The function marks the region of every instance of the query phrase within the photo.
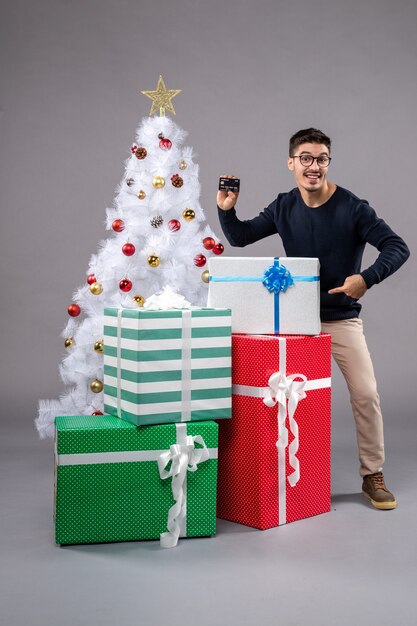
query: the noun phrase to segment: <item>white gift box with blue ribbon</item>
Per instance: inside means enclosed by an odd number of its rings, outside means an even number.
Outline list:
[[[319,272],[320,266],[318,258],[290,257],[217,257],[209,259],[209,285],[208,306],[232,308],[232,332],[237,333],[266,334],[291,334],[316,335],[321,331],[320,314],[320,285]]]

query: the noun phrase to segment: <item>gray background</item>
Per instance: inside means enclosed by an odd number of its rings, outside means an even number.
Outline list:
[[[177,550],[160,552],[156,542],[60,549],[53,547],[51,442],[39,442],[33,428],[38,398],[56,398],[64,390],[57,371],[63,354],[62,332],[73,290],[84,281],[88,260],[104,236],[105,207],[111,205],[138,122],[149,113],[150,101],[138,92],[154,88],[161,72],[169,88],[184,90],[174,101],[177,123],[189,133],[186,144],[194,147],[201,170],[202,204],[211,225],[220,236],[215,207],[217,175],[231,171],[243,179],[238,209],[241,217],[251,217],[294,183],[286,167],[288,137],[301,127],[318,126],[334,139],[330,179],[368,201],[407,242],[413,255],[416,241],[415,178],[417,87],[417,6],[414,0],[279,0],[213,1],[55,0],[1,0],[0,186],[1,202],[1,435],[2,589],[7,624],[161,624],[174,604],[191,609],[173,613],[172,624],[192,624],[201,608],[200,624],[254,624],[260,621],[284,624],[411,624],[412,577],[416,563],[415,431],[416,269],[414,256],[398,273],[365,295],[363,316],[379,384],[385,418],[387,456],[386,475],[399,500],[399,510],[387,514],[371,510],[361,501],[353,423],[343,382],[335,370],[333,405],[333,479],[334,511],[330,514],[263,533],[220,521],[216,540],[185,540]],[[244,251],[226,246],[227,255],[275,255],[283,252],[279,238],[269,238]],[[363,266],[371,262],[377,251],[368,249]]]

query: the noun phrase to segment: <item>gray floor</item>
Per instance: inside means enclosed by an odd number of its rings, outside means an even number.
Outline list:
[[[385,465],[386,474],[399,502],[398,510],[386,512],[373,511],[361,495],[356,469],[354,443],[349,432],[336,431],[333,443],[333,504],[331,513],[263,532],[219,520],[217,537],[208,539],[184,539],[175,550],[162,550],[157,541],[68,547],[62,548],[54,546],[52,514],[53,462],[51,442],[39,442],[29,424],[22,427],[3,429],[1,440],[1,576],[0,580],[2,624],[9,626],[47,626],[110,625],[183,626],[276,624],[282,626],[374,626],[410,626],[417,623],[414,611],[417,561],[416,520],[417,505],[415,481],[417,467],[413,431],[399,433],[394,427],[389,433],[391,461]]]

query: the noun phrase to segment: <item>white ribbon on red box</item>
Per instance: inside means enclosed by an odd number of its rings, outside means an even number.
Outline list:
[[[278,495],[279,511],[278,520],[280,525],[286,523],[286,479],[293,488],[300,479],[300,464],[296,455],[299,447],[299,432],[298,425],[294,417],[299,401],[306,398],[306,392],[318,389],[331,387],[331,377],[309,380],[302,374],[296,374],[286,375],[286,337],[277,337],[279,344],[279,362],[278,371],[270,376],[267,387],[261,387],[241,385],[233,385],[233,394],[261,398],[266,406],[272,407],[278,404],[278,439],[276,443],[278,454],[278,485],[279,491]],[[289,419],[290,432],[293,436],[293,440],[289,446],[289,462],[294,471],[287,477],[286,472],[286,449],[288,445],[288,430],[286,426],[287,414]]]

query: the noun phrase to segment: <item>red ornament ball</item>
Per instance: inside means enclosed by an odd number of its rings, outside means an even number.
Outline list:
[[[123,254],[127,256],[132,256],[135,252],[135,247],[132,243],[128,242],[127,243],[123,245],[122,250]]]
[[[94,274],[91,274],[87,276],[87,282],[90,286],[91,285],[96,282],[97,282],[96,278]]]
[[[94,416],[99,416],[103,415],[103,412],[96,410],[98,411],[95,411],[91,414]]]
[[[197,267],[201,267],[205,265],[206,263],[206,258],[203,254],[199,254],[194,257],[194,263]]]
[[[159,145],[160,148],[164,150],[170,150],[172,146],[172,142],[167,138],[162,137],[160,140]]]
[[[73,303],[68,306],[68,314],[73,317],[77,317],[80,314],[81,310],[78,304]]]
[[[181,224],[179,220],[175,219],[171,219],[168,223],[168,228],[172,231],[177,231],[181,228]]]
[[[129,279],[125,278],[126,279],[122,279],[119,283],[119,287],[121,291],[125,292],[129,292],[132,288],[132,283]]]
[[[215,240],[211,237],[207,237],[202,240],[202,241],[204,248],[208,250],[212,250],[215,245]]]
[[[224,248],[223,244],[219,243],[217,243],[213,248],[212,250],[214,254],[219,255],[220,255],[224,252]]]
[[[116,232],[121,232],[124,230],[125,226],[124,221],[121,219],[117,219],[113,221],[112,225],[112,229]]]

